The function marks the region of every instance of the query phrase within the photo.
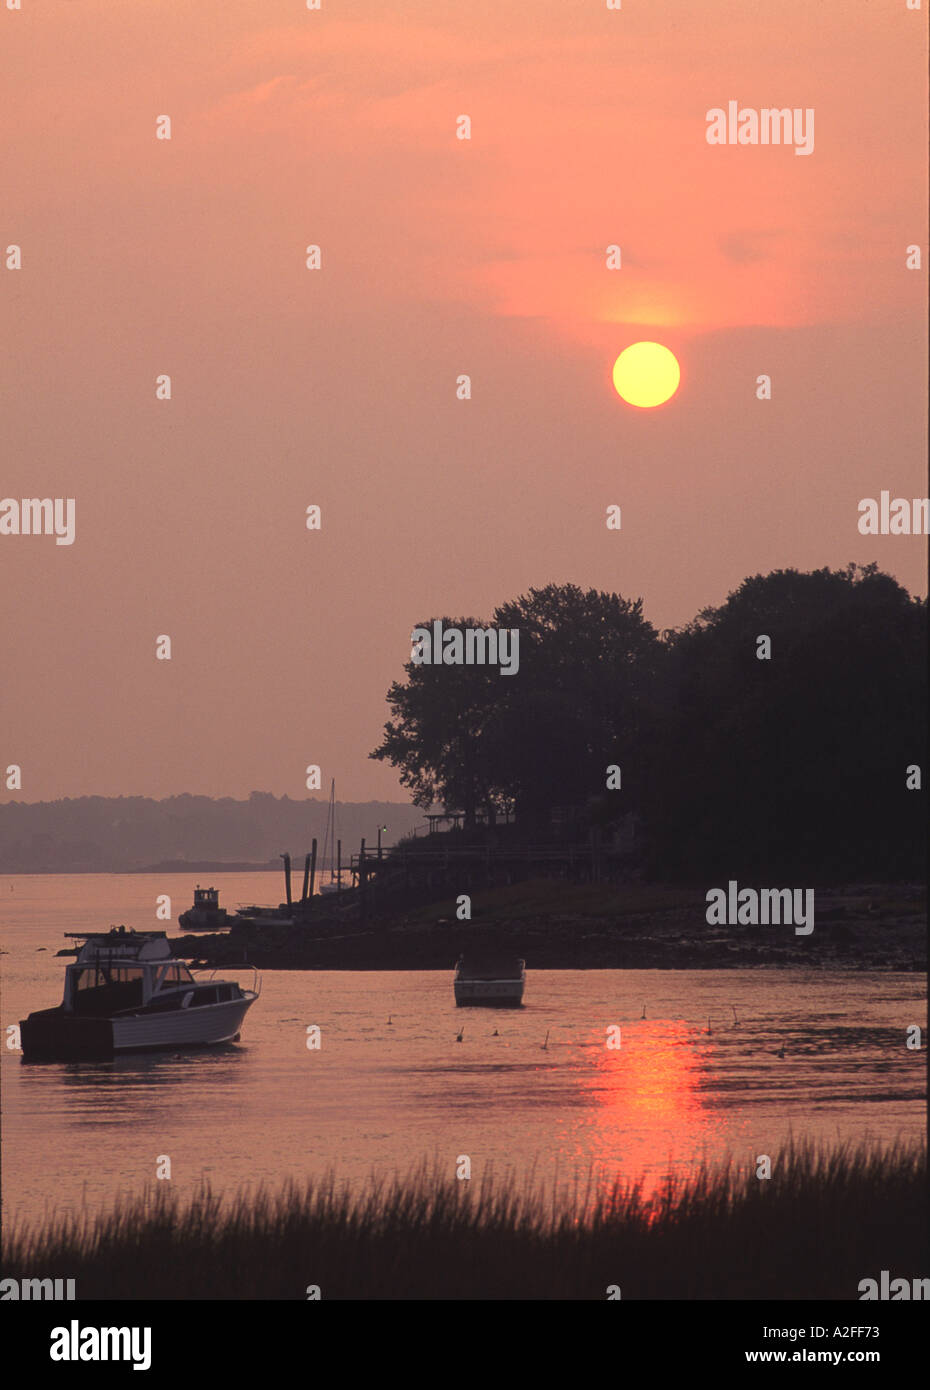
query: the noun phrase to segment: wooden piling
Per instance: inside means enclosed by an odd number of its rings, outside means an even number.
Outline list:
[[[365,838],[361,839],[358,869],[360,912],[360,917],[363,921],[367,918],[368,901],[367,903],[368,872],[365,857]]]

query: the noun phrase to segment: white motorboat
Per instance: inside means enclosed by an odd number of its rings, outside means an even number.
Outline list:
[[[82,940],[75,962],[66,967],[63,1000],[59,1006],[30,1014],[20,1025],[23,1057],[26,1061],[96,1059],[134,1051],[209,1045],[237,1040],[246,1012],[261,992],[256,971],[252,989],[243,989],[237,981],[210,978],[197,980],[184,962],[172,956],[165,932],[138,932],[121,927],[105,933],[65,933],[71,939]]]
[[[466,959],[464,953],[458,960],[453,981],[455,1001],[458,1006],[474,1005],[521,1006],[525,985],[525,960],[509,955],[491,955],[478,953]]]

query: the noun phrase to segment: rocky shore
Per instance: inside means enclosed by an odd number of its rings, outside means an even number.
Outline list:
[[[798,967],[821,969],[916,971],[926,970],[926,894],[920,888],[878,885],[817,890],[814,929],[809,936],[796,935],[791,926],[708,926],[703,893],[698,890],[656,888],[585,895],[584,912],[556,883],[548,892],[551,911],[534,910],[533,894],[511,890],[512,903],[499,902],[475,911],[470,922],[436,915],[436,907],[376,917],[363,924],[345,914],[341,920],[324,912],[304,926],[235,926],[228,931],[172,938],[173,952],[209,965],[252,964],[264,969],[403,970],[451,969],[461,951],[492,947],[522,956],[533,969],[694,969]]]

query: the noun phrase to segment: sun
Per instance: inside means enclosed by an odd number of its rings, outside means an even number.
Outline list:
[[[632,405],[643,408],[649,408],[666,403],[678,389],[681,375],[679,363],[671,351],[659,343],[643,341],[630,345],[617,358],[613,366],[612,377],[614,387],[623,400]]]

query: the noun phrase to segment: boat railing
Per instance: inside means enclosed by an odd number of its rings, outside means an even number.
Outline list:
[[[256,966],[245,963],[237,965],[232,965],[209,967],[199,967],[196,973],[201,973],[205,970],[209,970],[209,974],[205,977],[209,981],[215,980],[218,970],[228,971],[233,970],[248,969],[252,970],[252,979],[251,992],[255,993],[256,999],[261,996],[262,988],[262,978]]]
[[[106,940],[114,940],[138,938],[149,938],[166,937],[165,929],[157,930],[139,930],[131,928],[118,932],[116,928],[112,927],[105,930],[78,932],[66,932],[62,934],[68,939],[81,939],[100,938]]]

